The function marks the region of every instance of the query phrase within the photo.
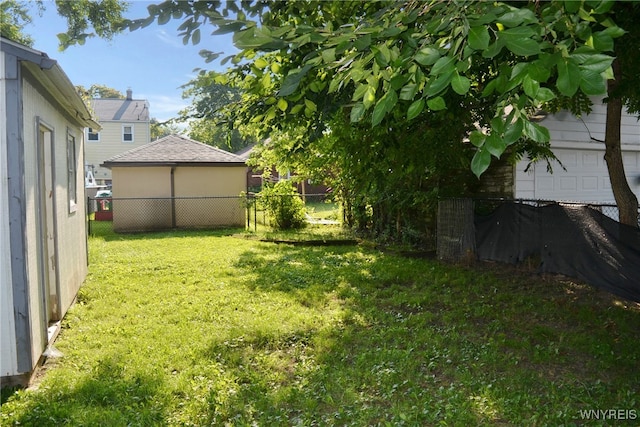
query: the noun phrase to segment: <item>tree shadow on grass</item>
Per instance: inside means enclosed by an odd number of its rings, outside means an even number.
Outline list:
[[[629,377],[635,368],[634,356],[627,356],[637,333],[623,339],[593,332],[604,319],[613,318],[611,307],[589,306],[591,320],[558,304],[565,290],[556,285],[522,290],[516,277],[501,290],[494,276],[425,260],[409,260],[352,247],[304,248],[266,244],[243,254],[235,264],[251,291],[285,293],[303,309],[340,308],[323,329],[303,324],[284,333],[258,334],[247,332],[224,342],[212,342],[204,355],[218,363],[227,374],[227,386],[210,392],[206,417],[210,424],[271,425],[433,425],[442,423],[460,425],[544,423],[552,424],[577,422],[578,411],[592,405],[629,406],[638,387]],[[639,321],[632,313],[621,313],[617,322],[629,321],[629,332]],[[584,342],[586,338],[600,341],[596,347]],[[585,387],[584,383],[594,381],[600,385]]]
[[[41,384],[38,391],[29,395],[28,405],[20,407],[20,414],[14,414],[13,420],[16,425],[58,426],[66,425],[107,426],[148,425],[161,425],[166,416],[162,397],[157,393],[163,388],[163,381],[160,375],[145,373],[127,372],[126,361],[116,357],[102,359],[93,370],[78,382],[68,383],[59,373],[57,378]]]

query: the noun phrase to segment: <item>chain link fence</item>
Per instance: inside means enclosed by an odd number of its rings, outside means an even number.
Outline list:
[[[548,200],[522,199],[494,199],[490,198],[474,199],[451,198],[440,200],[438,207],[437,230],[437,254],[440,259],[460,259],[469,254],[473,253],[475,249],[475,238],[474,215],[488,215],[495,211],[499,206],[505,203],[523,204],[535,207],[542,207],[551,205],[584,206],[598,211],[615,221],[619,221],[619,213],[616,204],[606,203],[561,202]]]
[[[334,202],[329,194],[300,194],[291,196],[268,196],[271,197],[297,197],[301,198],[305,206],[305,218],[308,224],[338,225],[343,223],[342,212],[338,203]],[[271,226],[271,220],[265,207],[267,204],[261,195],[252,193],[247,196],[247,200],[248,210],[250,217],[248,221],[249,226],[257,227],[258,225]]]
[[[93,235],[97,229],[111,228],[114,232],[139,232],[178,229],[210,229],[232,227],[244,227],[257,229],[258,225],[270,226],[270,219],[259,194],[251,194],[241,196],[219,197],[140,198],[88,198],[87,204],[89,215],[89,233]],[[295,195],[305,202],[305,218],[309,224],[342,224],[339,206],[324,194]]]

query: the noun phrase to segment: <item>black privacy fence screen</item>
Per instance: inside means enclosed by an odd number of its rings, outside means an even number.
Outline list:
[[[539,272],[563,274],[630,300],[640,302],[640,229],[619,223],[617,208],[611,204],[591,204],[528,200],[478,199],[448,199],[440,201],[438,216],[438,256],[442,259],[460,259],[466,257],[515,264],[525,262],[536,267]]]

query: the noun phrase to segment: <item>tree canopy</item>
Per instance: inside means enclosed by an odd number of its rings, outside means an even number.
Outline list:
[[[331,123],[349,123],[354,134],[361,134],[359,159],[354,158],[349,167],[370,162],[388,183],[390,169],[385,161],[375,163],[371,160],[397,146],[405,146],[404,159],[413,156],[412,147],[394,133],[416,132],[424,137],[441,138],[434,125],[444,123],[451,128],[448,143],[463,159],[467,155],[471,170],[479,178],[493,161],[507,153],[548,153],[550,133],[531,118],[533,112],[544,105],[568,106],[578,114],[589,108],[589,96],[608,94],[607,81],[613,77],[613,55],[634,57],[638,42],[630,36],[638,6],[608,0],[529,2],[492,2],[465,0],[427,1],[328,2],[307,0],[292,2],[202,2],[190,0],[149,5],[149,16],[119,23],[120,27],[134,30],[173,19],[181,20],[180,35],[185,43],[199,44],[201,31],[212,25],[215,34],[233,33],[234,45],[242,51],[221,61],[232,66],[228,83],[241,90],[242,100],[231,117],[239,123],[252,123],[266,135],[275,129],[288,132],[301,126],[305,136],[290,148],[293,155],[308,150],[312,142],[322,140]],[[634,106],[635,91],[624,92],[621,78],[610,98],[618,96],[629,106]],[[219,59],[221,54],[204,48],[201,53],[207,62]],[[637,88],[637,73],[627,81]],[[69,42],[85,36],[73,32]],[[345,140],[338,149],[349,147],[351,142]],[[421,172],[429,166],[421,164]]]

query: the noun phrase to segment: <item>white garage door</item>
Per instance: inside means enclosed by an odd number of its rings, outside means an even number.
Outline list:
[[[517,164],[515,198],[547,200],[591,202],[614,202],[606,164],[604,158],[604,149],[599,150],[583,149],[562,149],[553,149],[556,155],[566,169],[565,171],[557,162],[552,163],[554,173],[548,173],[546,169],[546,163],[539,163],[531,167],[527,173],[523,172],[528,162],[523,161]],[[623,156],[626,175],[633,191],[640,199],[640,152],[625,152]]]

